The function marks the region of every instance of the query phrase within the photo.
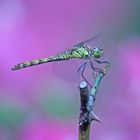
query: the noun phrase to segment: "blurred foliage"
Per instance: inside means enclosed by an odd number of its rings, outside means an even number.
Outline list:
[[[139,0],[135,0],[133,4],[134,4],[133,8],[132,19],[132,27],[134,27],[133,30],[134,31],[139,34],[140,34],[140,15],[139,17],[140,11],[140,1]]]
[[[17,128],[15,127],[19,126],[20,122],[21,124],[24,119],[26,115],[25,111],[22,111],[24,110],[17,105],[15,105],[8,103],[10,104],[2,103],[0,105],[0,126],[2,126],[8,128]]]
[[[131,1],[131,11],[128,18],[125,19],[127,20],[123,23],[121,23],[120,29],[116,31],[118,32],[116,37],[120,40],[122,40],[127,37],[131,37],[134,36],[134,37],[138,35],[140,35],[140,20],[139,15],[140,11],[139,9],[140,5],[140,1],[138,0],[133,0],[135,1]]]
[[[59,87],[53,86],[56,88],[49,88],[49,91],[48,89],[47,94],[42,97],[41,98],[41,105],[43,109],[47,114],[48,116],[59,119],[70,119],[76,112],[76,103],[73,96],[69,93],[68,92],[63,86],[63,88],[58,86]]]

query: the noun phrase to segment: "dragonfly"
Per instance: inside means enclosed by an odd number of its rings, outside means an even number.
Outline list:
[[[13,71],[18,70],[25,68],[34,66],[46,63],[58,61],[63,61],[73,59],[80,59],[84,60],[84,63],[78,68],[78,72],[79,74],[81,69],[81,75],[86,82],[87,82],[90,87],[92,87],[91,85],[85,77],[84,74],[85,69],[88,62],[89,62],[90,66],[93,71],[98,71],[102,70],[99,68],[95,68],[92,60],[100,64],[105,63],[109,63],[109,61],[101,61],[99,60],[103,54],[103,48],[102,48],[98,45],[92,45],[94,46],[88,45],[87,46],[87,42],[93,41],[94,39],[98,37],[98,35],[95,36],[89,39],[79,43],[73,46],[72,48],[57,54],[49,57],[37,59],[20,63],[16,65],[12,68]]]

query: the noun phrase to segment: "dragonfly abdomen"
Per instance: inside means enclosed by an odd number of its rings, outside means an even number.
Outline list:
[[[18,64],[13,67],[12,70],[18,70],[24,68],[33,66],[38,65],[44,63],[53,62],[54,61],[58,61],[67,60],[71,58],[71,57],[70,53],[66,52],[65,53],[57,54],[57,55],[46,58],[38,59],[25,62],[21,63]]]
[[[48,58],[48,62],[58,61],[67,60],[71,58],[72,58],[70,53],[68,52],[63,52],[65,53],[61,53],[54,56]]]
[[[74,49],[73,51],[73,49],[68,51],[62,52],[64,53],[57,54],[57,55],[46,58],[38,59],[25,62],[21,63],[18,64],[14,66],[15,67],[11,69],[13,70],[17,70],[28,67],[38,65],[44,63],[52,62],[57,61],[70,60],[68,59],[76,58],[83,59],[88,57],[89,53],[84,47],[80,47],[82,48]]]
[[[41,58],[43,59],[38,59],[25,62],[21,63],[18,64],[13,67],[12,70],[17,70],[28,67],[37,65],[48,62],[49,59],[47,58]]]

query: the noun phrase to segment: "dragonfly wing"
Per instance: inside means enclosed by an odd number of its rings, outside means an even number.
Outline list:
[[[67,51],[68,52],[76,51],[78,48],[82,47],[87,43],[92,43],[90,42],[94,41],[102,35],[100,34],[97,35],[92,37],[82,42],[78,43],[70,48],[63,51],[61,52],[63,53]]]
[[[78,80],[78,75],[77,71],[79,67],[83,62],[82,60],[78,59],[71,59],[67,61],[62,61],[56,62],[52,64],[52,70],[54,74],[55,75],[63,79],[64,80],[73,82]]]
[[[77,44],[73,46],[73,48],[77,48],[78,46],[78,48],[86,44],[86,43],[90,43],[95,40],[101,36],[101,34],[98,34],[84,41]]]

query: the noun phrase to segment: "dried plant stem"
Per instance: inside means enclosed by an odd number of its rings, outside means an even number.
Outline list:
[[[100,83],[104,76],[105,75],[106,75],[108,70],[110,66],[110,63],[106,64],[105,68],[100,71],[94,82],[94,84],[90,92],[88,89],[88,86],[86,82],[84,81],[80,83],[80,98],[81,104],[80,108],[79,125],[79,140],[89,140],[90,132],[90,127],[92,120],[94,120],[100,122],[100,121],[96,115],[95,115],[93,111],[93,107],[95,100],[96,94],[99,87]]]

